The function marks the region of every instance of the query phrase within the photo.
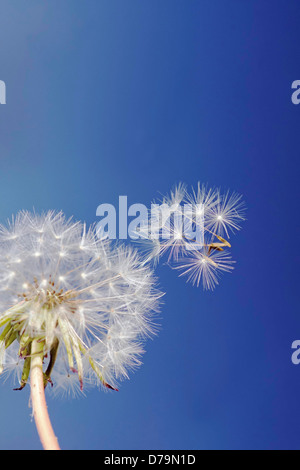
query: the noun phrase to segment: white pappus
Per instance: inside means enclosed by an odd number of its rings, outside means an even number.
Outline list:
[[[151,269],[141,261],[136,251],[124,246],[112,245],[110,241],[97,238],[95,228],[86,229],[85,224],[68,219],[60,212],[51,211],[40,215],[22,211],[5,226],[0,227],[0,373],[19,370],[20,390],[26,385],[30,371],[31,347],[34,338],[43,346],[45,387],[49,383],[59,389],[83,389],[84,385],[101,384],[106,388],[116,389],[118,380],[128,376],[128,371],[140,364],[140,358],[143,353],[143,340],[154,332],[155,328],[153,321],[154,315],[158,310],[162,294],[158,289]]]

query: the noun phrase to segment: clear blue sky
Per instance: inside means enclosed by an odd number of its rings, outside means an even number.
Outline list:
[[[187,284],[166,266],[160,265],[157,271],[162,289],[167,293],[160,320],[162,330],[154,340],[147,343],[143,366],[121,385],[119,393],[104,393],[94,389],[84,399],[49,399],[49,409],[61,446],[68,449],[300,449],[300,369],[291,363],[291,343],[300,337],[298,286],[299,279],[298,232],[300,107],[291,103],[291,83],[300,78],[299,55],[300,2],[292,0],[154,0],[150,1],[128,0],[50,0],[0,0],[0,77],[7,85],[7,104],[0,107],[0,222],[21,209],[61,209],[69,216],[92,223],[96,220],[96,207],[103,202],[116,204],[119,195],[127,195],[129,204],[137,202],[146,204],[181,180],[193,186],[198,180],[243,193],[248,209],[244,229],[232,239],[232,253],[237,262],[235,272],[223,276],[220,286],[211,294]],[[29,388],[20,393],[13,392],[9,383],[1,381],[0,449],[40,448],[29,405]]]

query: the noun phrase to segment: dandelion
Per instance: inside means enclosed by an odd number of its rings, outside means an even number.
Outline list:
[[[117,382],[128,375],[128,371],[140,365],[144,339],[154,332],[153,316],[158,309],[162,294],[156,289],[156,281],[151,270],[140,258],[135,250],[116,245],[112,246],[110,241],[97,238],[94,226],[87,230],[85,224],[66,219],[62,213],[49,212],[41,215],[21,212],[5,226],[0,226],[0,343],[0,373],[8,374],[12,371],[18,376],[19,382],[17,390],[23,390],[30,376],[33,412],[41,440],[45,449],[59,449],[49,418],[45,400],[44,388],[51,386],[59,390],[76,389],[83,392],[84,386],[100,385],[106,389],[117,390]]]
[[[158,203],[151,204],[150,218],[138,227],[139,242],[147,246],[143,257],[132,247],[117,244],[99,236],[94,225],[88,229],[85,224],[68,219],[60,212],[49,211],[40,215],[22,211],[4,226],[0,226],[0,374],[6,377],[12,376],[18,383],[16,390],[23,390],[30,379],[33,414],[44,449],[60,449],[50,421],[45,400],[45,389],[65,393],[84,393],[87,387],[98,385],[104,389],[117,391],[119,381],[129,377],[129,372],[141,365],[145,339],[155,333],[154,317],[159,308],[162,293],[158,290],[151,263],[155,264],[165,255],[168,264],[194,285],[212,290],[218,283],[221,273],[232,271],[234,262],[229,253],[230,246],[229,235],[240,229],[245,218],[243,201],[240,195],[209,188],[199,183],[197,189],[189,193],[185,185],[180,184]]]

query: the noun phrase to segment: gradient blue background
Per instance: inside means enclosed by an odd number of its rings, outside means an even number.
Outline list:
[[[115,393],[104,393],[94,390],[81,399],[49,399],[49,409],[61,446],[68,449],[300,449],[300,368],[291,363],[291,342],[300,338],[298,229],[299,225],[299,141],[300,107],[291,103],[291,83],[300,78],[299,51],[300,2],[292,0],[150,0],[62,0],[0,0],[0,78],[7,84],[7,104],[0,107],[0,218],[2,222],[20,209],[61,209],[68,215],[91,223],[96,220],[96,207],[103,202],[117,204],[119,195],[127,195],[129,204],[137,202],[146,204],[179,181],[196,186],[197,180],[243,193],[248,209],[244,229],[232,239],[232,253],[237,262],[235,272],[224,276],[220,285],[213,293],[194,288],[161,263],[157,271],[161,287],[167,293],[160,317],[161,331],[154,340],[148,342],[143,366]],[[10,385],[1,381],[0,449],[39,449],[40,445],[29,406],[29,388],[20,393],[13,392]]]

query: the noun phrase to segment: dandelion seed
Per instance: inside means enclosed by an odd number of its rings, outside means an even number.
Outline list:
[[[212,290],[219,282],[219,277],[222,272],[228,272],[233,269],[231,257],[227,254],[216,252],[210,254],[210,255],[197,252],[192,256],[180,261],[182,262],[175,267],[183,271],[179,276],[187,276],[188,280],[198,287],[202,283],[204,290]]]
[[[152,259],[156,265],[163,255],[167,254],[167,261],[170,266],[184,271],[181,275],[187,275],[189,281],[198,286],[202,284],[205,289],[213,289],[217,284],[221,272],[233,270],[233,266],[227,251],[232,246],[228,241],[229,233],[240,229],[242,221],[245,220],[245,208],[241,196],[235,193],[228,193],[222,194],[219,189],[212,189],[198,182],[198,187],[189,194],[185,185],[181,184],[171,191],[170,195],[163,198],[161,202],[164,206],[154,203],[155,210],[151,212],[152,219],[150,225],[155,228],[155,237],[148,237],[149,223],[145,224],[139,231],[140,237],[138,241],[144,250],[146,263]],[[164,233],[168,233],[168,237],[163,237]]]
[[[222,195],[219,189],[218,194],[218,202],[206,212],[206,225],[208,229],[215,233],[229,237],[229,233],[240,230],[241,224],[245,219],[245,207],[241,195],[234,193],[230,194],[229,191]]]

